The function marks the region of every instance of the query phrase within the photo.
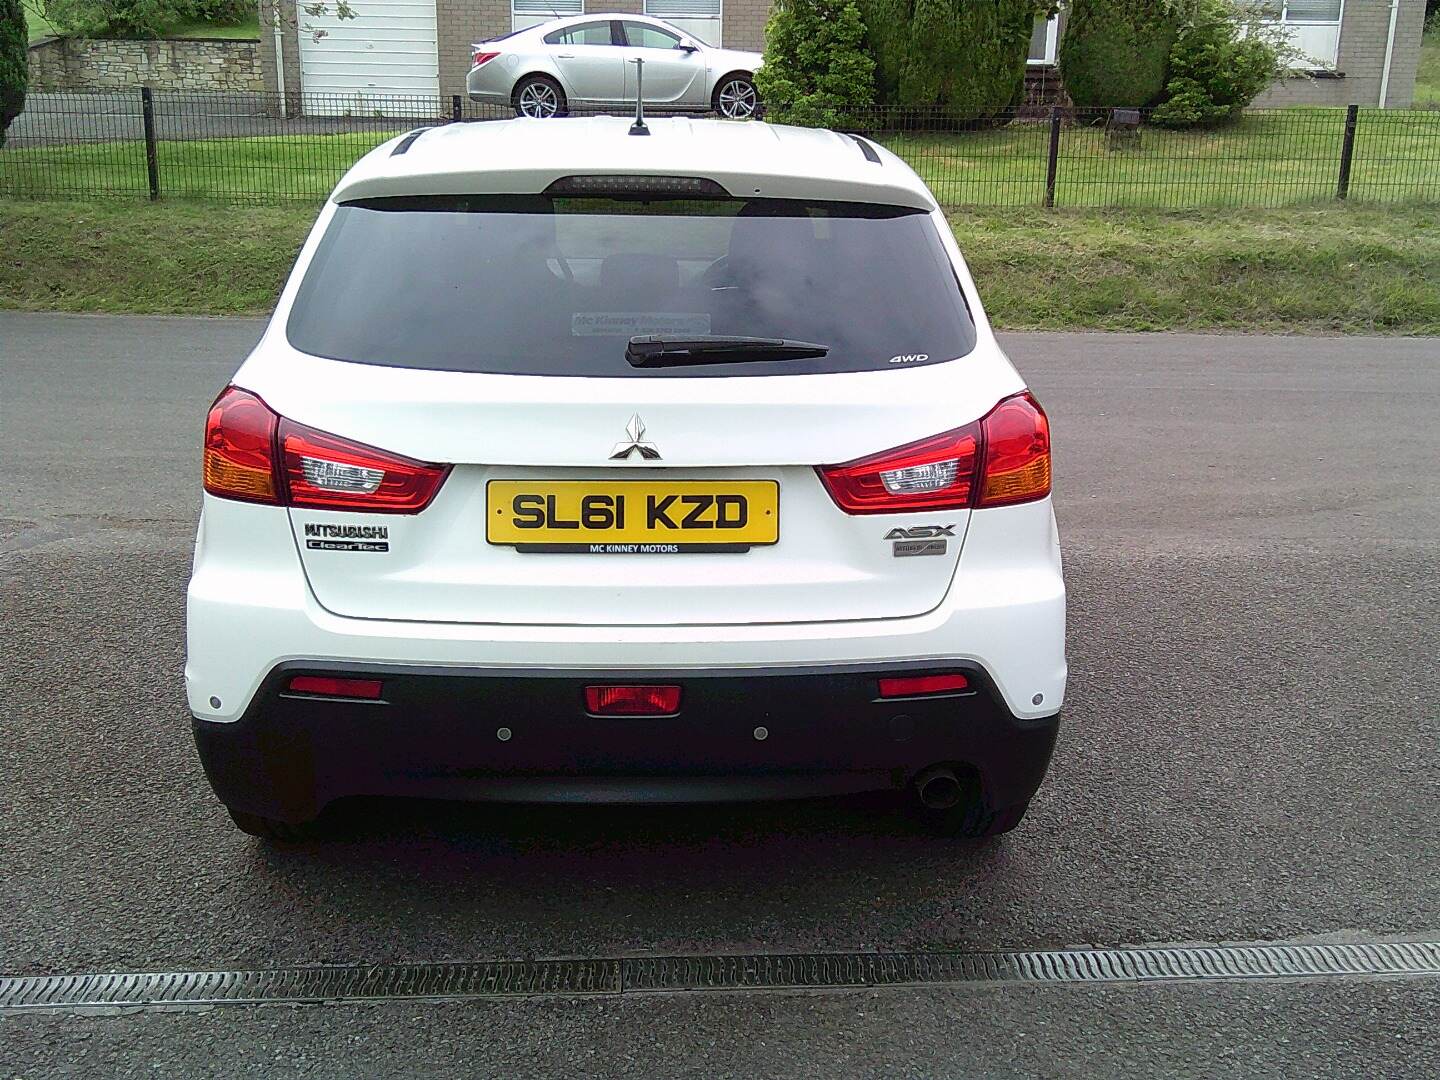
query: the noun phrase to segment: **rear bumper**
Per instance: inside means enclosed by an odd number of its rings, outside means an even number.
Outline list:
[[[775,798],[901,788],[932,763],[961,763],[976,770],[989,805],[999,809],[1027,803],[1044,777],[1058,729],[1058,715],[1022,721],[1011,714],[983,669],[960,662],[942,666],[970,674],[974,691],[941,697],[879,700],[876,680],[882,673],[935,671],[936,663],[724,671],[579,671],[474,669],[293,662],[272,669],[241,719],[220,723],[195,718],[194,735],[207,775],[221,801],[235,809],[287,821],[306,821],[337,798],[368,795],[511,801],[680,802]],[[604,682],[680,683],[684,691],[680,712],[672,717],[596,717],[584,711],[583,687]],[[382,700],[372,702],[298,696],[285,691],[294,674],[341,674],[382,678]]]
[[[466,74],[467,94],[470,100],[477,102],[500,104],[510,103],[514,80],[513,74],[497,66],[493,62],[480,68],[473,68]]]
[[[248,713],[271,672],[283,664],[329,662],[432,670],[509,671],[532,669],[572,673],[763,671],[877,667],[889,663],[967,663],[984,670],[1012,716],[1039,719],[1061,710],[1065,688],[1065,593],[1050,501],[972,512],[958,571],[941,605],[916,616],[852,621],[694,625],[537,625],[510,623],[425,623],[344,617],[323,609],[308,586],[286,510],[206,496],[187,602],[186,694],[191,714],[212,723],[237,722]]]

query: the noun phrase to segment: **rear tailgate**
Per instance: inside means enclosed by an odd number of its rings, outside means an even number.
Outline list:
[[[852,515],[840,510],[814,470],[817,465],[847,461],[960,426],[981,416],[1020,383],[1004,361],[974,366],[966,361],[909,370],[785,379],[580,380],[407,371],[295,357],[283,381],[252,380],[275,409],[304,424],[415,458],[455,465],[430,507],[414,516],[292,508],[296,540],[314,595],[328,611],[352,617],[446,622],[596,625],[724,624],[888,618],[923,613],[940,603],[954,574],[968,519],[968,510]],[[613,530],[574,530],[585,551],[527,550],[513,543],[492,543],[491,520],[513,514],[516,491],[552,494],[580,482],[601,494],[674,490],[751,494],[775,484],[776,533],[731,550],[669,552],[665,544],[716,543],[717,530],[666,529],[664,519],[682,526],[684,516],[673,503],[659,525],[658,546],[614,544]],[[636,416],[660,460],[610,456],[630,443]],[[557,517],[578,520],[562,493]],[[633,499],[631,522],[644,512],[644,501]],[[306,387],[297,386],[297,369],[311,373]],[[697,517],[713,523],[717,512],[708,506]]]

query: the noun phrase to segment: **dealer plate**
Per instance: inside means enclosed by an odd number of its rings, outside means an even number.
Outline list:
[[[608,554],[660,554],[745,551],[753,546],[774,544],[778,538],[778,481],[767,480],[687,482],[491,480],[487,486],[487,542],[513,546],[519,551]]]

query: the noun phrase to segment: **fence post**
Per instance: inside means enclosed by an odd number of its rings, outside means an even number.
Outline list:
[[[159,185],[157,145],[152,88],[146,86],[141,88],[141,97],[149,194],[150,201],[156,201],[159,197]]]
[[[1342,200],[1347,199],[1349,190],[1359,106],[1353,102],[1347,109],[1336,194],[1336,198]]]
[[[462,99],[460,94],[452,95],[452,122],[458,123],[462,121]]]
[[[1053,208],[1055,204],[1058,163],[1061,129],[1061,114],[1058,106],[1052,106],[1050,121],[1050,134],[1048,151],[1046,185],[1044,207]]]

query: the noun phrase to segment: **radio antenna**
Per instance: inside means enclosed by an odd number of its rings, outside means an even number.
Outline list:
[[[643,110],[643,59],[637,57],[632,61],[636,66],[636,104],[635,119],[629,130],[629,134],[633,136],[648,136],[650,132],[645,122]]]

